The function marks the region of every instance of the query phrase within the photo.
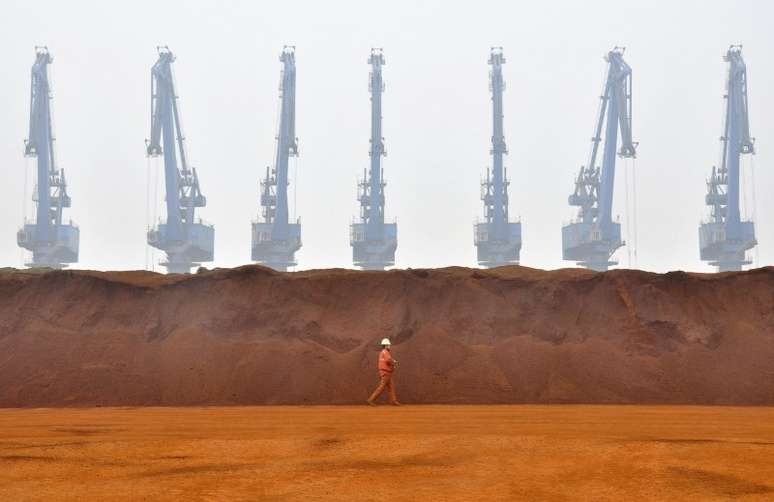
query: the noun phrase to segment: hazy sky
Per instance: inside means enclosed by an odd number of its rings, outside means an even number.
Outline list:
[[[21,266],[24,258],[14,239],[26,206],[30,217],[33,161],[23,157],[23,140],[27,137],[30,75],[35,45],[48,45],[54,58],[52,69],[58,161],[66,170],[73,207],[65,213],[81,227],[80,269],[144,269],[149,258],[144,232],[155,211],[161,217],[163,179],[152,211],[146,210],[149,165],[143,141],[149,136],[150,72],[158,45],[169,45],[177,57],[175,69],[191,165],[197,167],[208,206],[198,214],[216,226],[215,262],[206,266],[234,266],[250,262],[250,223],[258,213],[258,178],[273,159],[278,105],[279,54],[284,44],[297,45],[297,129],[301,156],[291,168],[291,202],[295,193],[304,246],[298,254],[299,268],[351,267],[348,226],[357,213],[356,180],[368,163],[369,113],[367,58],[371,47],[385,48],[384,132],[386,148],[387,216],[398,220],[397,267],[475,266],[472,224],[482,212],[478,182],[490,160],[491,111],[487,61],[491,45],[505,47],[505,131],[509,152],[506,162],[511,177],[510,210],[523,223],[522,265],[546,269],[574,265],[561,259],[561,226],[577,212],[566,204],[578,167],[586,161],[605,70],[604,54],[615,45],[626,46],[626,59],[633,69],[633,138],[640,143],[636,162],[638,242],[637,265],[645,270],[711,270],[698,259],[698,222],[709,213],[703,202],[706,178],[719,157],[725,69],[722,57],[729,44],[742,43],[748,68],[751,128],[759,154],[744,161],[745,180],[750,180],[754,165],[757,188],[757,265],[774,264],[774,38],[774,3],[767,1],[545,1],[541,2],[333,1],[258,2],[254,1],[3,1],[0,139],[0,266]],[[614,211],[626,225],[625,163],[619,160]],[[622,267],[628,265],[634,232],[623,230],[631,245],[616,252]],[[152,195],[160,162],[150,163]],[[752,190],[747,192],[747,213],[753,213]]]

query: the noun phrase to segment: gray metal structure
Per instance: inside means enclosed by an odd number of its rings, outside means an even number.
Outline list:
[[[31,71],[29,138],[25,142],[25,156],[37,158],[37,186],[32,199],[36,202],[36,216],[33,222],[24,221],[24,225],[17,233],[17,245],[32,252],[32,260],[27,266],[35,268],[51,268],[60,269],[78,261],[79,245],[79,229],[71,222],[63,224],[63,209],[71,207],[71,199],[68,195],[64,169],[59,169],[56,162],[51,104],[52,95],[48,72],[48,66],[54,61],[46,47],[36,47],[36,58]]]
[[[172,67],[175,57],[168,47],[158,47],[159,56],[151,71],[151,128],[150,139],[146,141],[146,154],[150,157],[163,156],[164,164],[167,218],[148,231],[147,238],[148,244],[165,252],[167,259],[160,264],[170,273],[190,273],[191,268],[214,259],[214,227],[195,218],[195,209],[206,206],[206,199],[200,189],[197,169],[189,167],[185,146]]]
[[[382,76],[382,68],[385,63],[382,48],[373,48],[367,63],[371,66],[369,83],[371,111],[370,166],[358,184],[358,199],[360,203],[360,220],[350,226],[350,244],[353,250],[353,264],[364,270],[381,270],[394,265],[397,246],[397,223],[385,223],[385,190],[386,183],[383,176],[382,157],[386,155],[382,133],[382,95],[385,88]]]
[[[606,55],[608,70],[595,131],[589,162],[581,168],[575,183],[575,190],[568,200],[570,205],[579,207],[578,219],[562,228],[563,260],[577,261],[580,266],[603,272],[618,262],[611,260],[613,253],[625,244],[621,239],[621,224],[612,220],[612,210],[616,157],[635,158],[637,144],[632,139],[632,72],[630,66],[623,60],[624,49],[616,47]],[[605,127],[603,159],[601,170],[596,164],[603,126]],[[621,134],[621,147],[616,151],[619,126]]]
[[[265,178],[260,181],[260,197],[261,213],[259,221],[252,223],[252,246],[251,256],[253,260],[279,271],[284,271],[298,264],[294,253],[302,247],[300,219],[293,223],[289,223],[289,213],[288,192],[289,178],[288,174],[289,158],[298,156],[298,140],[295,129],[296,118],[295,109],[296,83],[295,46],[285,46],[280,56],[280,61],[283,65],[279,87],[281,103],[274,168],[267,167]]]
[[[753,221],[741,220],[740,203],[740,161],[742,155],[754,154],[754,139],[750,135],[748,110],[747,79],[746,64],[742,58],[742,45],[732,45],[728,50],[724,59],[728,64],[728,73],[725,100],[725,117],[724,132],[720,139],[722,144],[722,154],[720,168],[713,167],[711,177],[707,182],[708,192],[705,198],[705,204],[711,207],[711,219],[699,226],[700,258],[717,267],[718,271],[740,271],[743,265],[752,264],[746,257],[746,251],[753,248],[757,243]]]
[[[522,243],[520,222],[511,222],[509,218],[509,207],[508,188],[510,183],[507,177],[507,171],[504,167],[504,156],[508,154],[503,131],[503,94],[505,84],[502,73],[502,66],[505,62],[502,47],[492,47],[488,64],[492,67],[490,73],[490,86],[493,114],[492,145],[491,152],[493,163],[491,171],[487,169],[486,179],[481,182],[481,199],[484,204],[485,221],[474,224],[474,243],[477,249],[477,257],[479,265],[489,268],[518,263],[520,258],[520,251]]]

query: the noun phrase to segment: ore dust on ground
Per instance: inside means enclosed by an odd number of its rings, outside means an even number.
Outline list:
[[[0,500],[338,500],[770,500],[774,499],[774,407],[524,405],[482,406],[430,405],[370,408],[365,406],[144,408],[0,409]]]

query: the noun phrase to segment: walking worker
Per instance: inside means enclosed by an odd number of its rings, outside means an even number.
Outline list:
[[[391,405],[398,406],[401,404],[397,401],[393,379],[393,373],[398,362],[392,357],[391,350],[391,343],[388,338],[384,338],[381,342],[382,348],[378,361],[378,370],[380,378],[380,383],[376,389],[367,401],[368,405],[375,406],[375,402],[386,389],[388,392],[389,400]]]

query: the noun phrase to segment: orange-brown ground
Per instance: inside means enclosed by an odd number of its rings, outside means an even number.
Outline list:
[[[530,405],[510,406],[437,406],[387,407],[275,407],[0,409],[0,500],[306,500],[424,500],[774,500],[774,407],[749,407]]]

